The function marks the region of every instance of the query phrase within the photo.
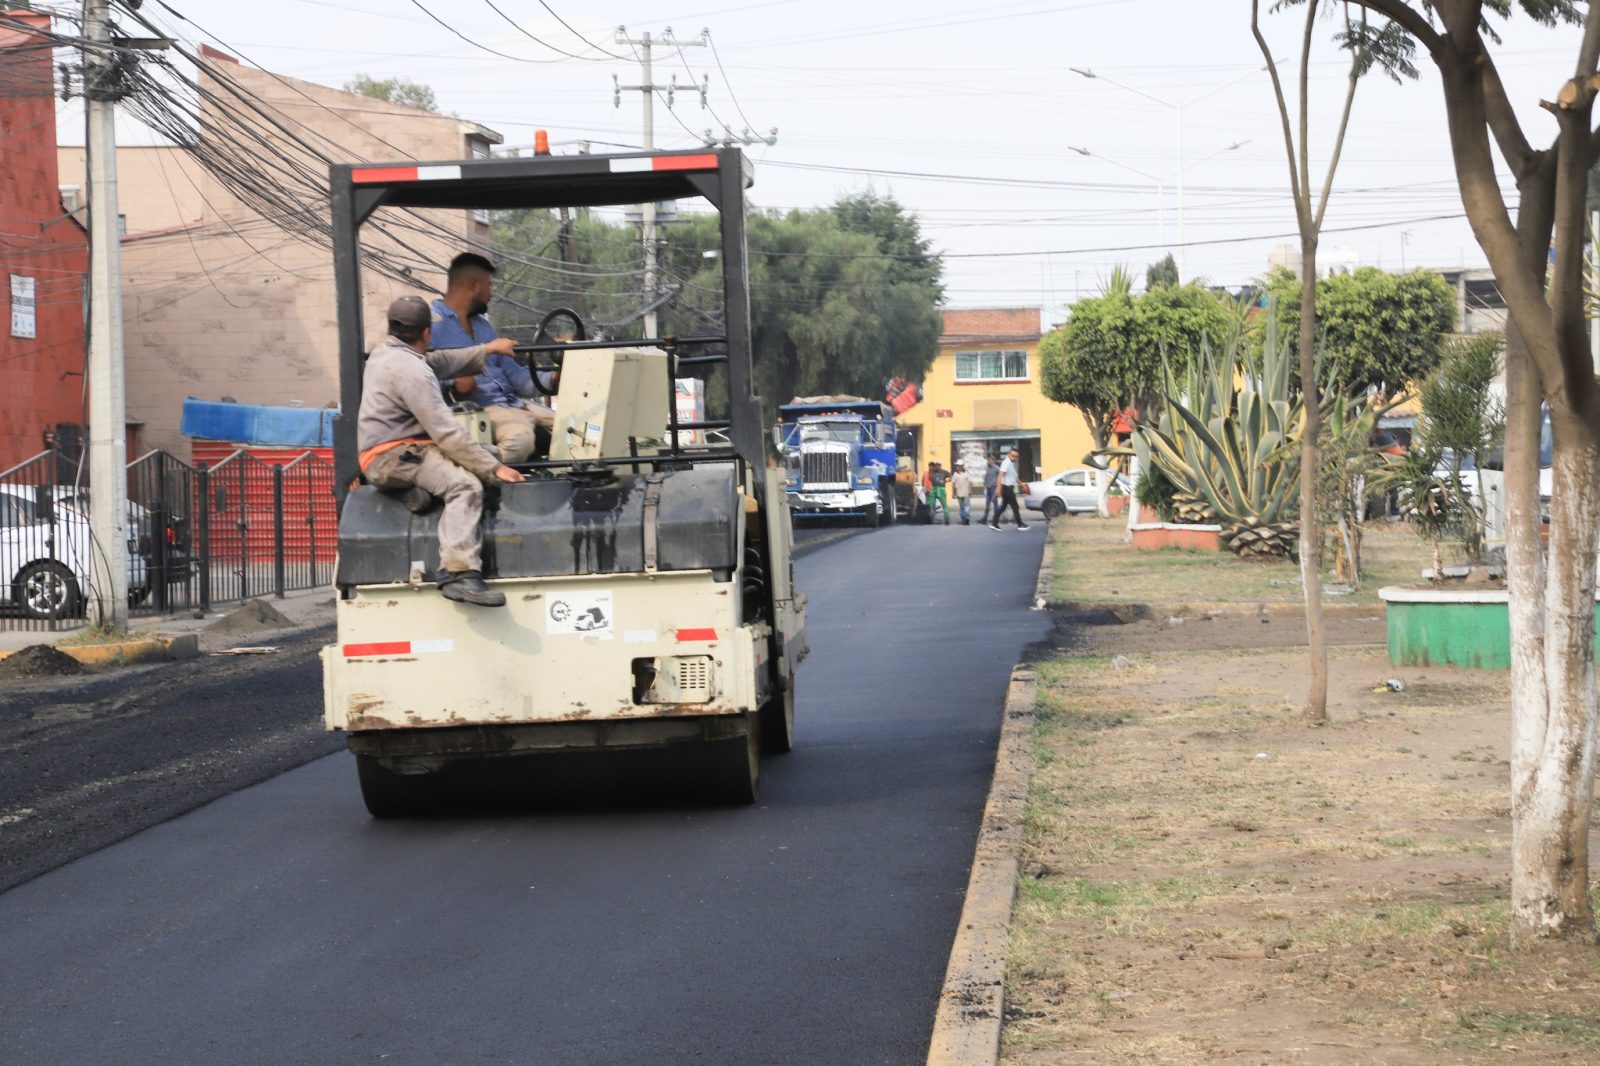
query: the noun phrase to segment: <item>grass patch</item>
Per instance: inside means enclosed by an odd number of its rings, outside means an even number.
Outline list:
[[[90,624],[55,641],[57,647],[87,646],[118,643],[149,639],[154,636],[153,630],[136,630],[122,629],[111,625]]]
[[[1462,1029],[1473,1033],[1520,1037],[1535,1035],[1552,1038],[1567,1046],[1600,1050],[1600,1015],[1507,1011],[1480,1009],[1463,1009],[1457,1013],[1457,1023]]]
[[[1050,523],[1050,535],[1062,549],[1055,552],[1050,592],[1057,600],[1101,603],[1210,604],[1301,603],[1298,567],[1287,559],[1268,562],[1245,561],[1227,553],[1176,550],[1136,551],[1123,541],[1125,526],[1121,519],[1077,518]],[[1423,568],[1431,566],[1431,553],[1423,540],[1407,528],[1372,522],[1366,528],[1363,551],[1366,574],[1362,586],[1352,594],[1325,597],[1325,603],[1377,605],[1377,590],[1385,585],[1416,583]]]

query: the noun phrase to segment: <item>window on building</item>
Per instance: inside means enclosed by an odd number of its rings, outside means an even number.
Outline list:
[[[956,353],[956,378],[957,382],[1023,380],[1028,380],[1027,350],[990,350],[986,351],[964,351]]]

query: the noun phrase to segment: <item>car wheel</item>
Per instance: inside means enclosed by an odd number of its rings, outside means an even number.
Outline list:
[[[52,561],[31,563],[18,577],[14,591],[14,599],[27,617],[37,620],[54,620],[75,617],[81,612],[81,597],[76,579],[64,564]]]
[[[1051,497],[1041,502],[1041,509],[1048,520],[1062,517],[1067,511],[1064,503],[1059,498]]]

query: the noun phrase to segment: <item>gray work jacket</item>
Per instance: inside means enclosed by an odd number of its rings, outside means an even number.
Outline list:
[[[484,346],[420,352],[391,335],[371,353],[366,363],[357,429],[358,448],[362,453],[382,443],[412,439],[430,439],[451,461],[482,478],[490,478],[501,462],[470,438],[451,413],[440,391],[440,379],[483,373],[486,350]]]

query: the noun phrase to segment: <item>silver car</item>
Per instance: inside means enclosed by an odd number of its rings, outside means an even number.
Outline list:
[[[1127,481],[1122,475],[1089,467],[1074,467],[1045,479],[1028,483],[1023,502],[1027,509],[1041,512],[1049,519],[1072,513],[1099,513],[1102,500],[1114,482],[1124,494],[1128,492]]]

